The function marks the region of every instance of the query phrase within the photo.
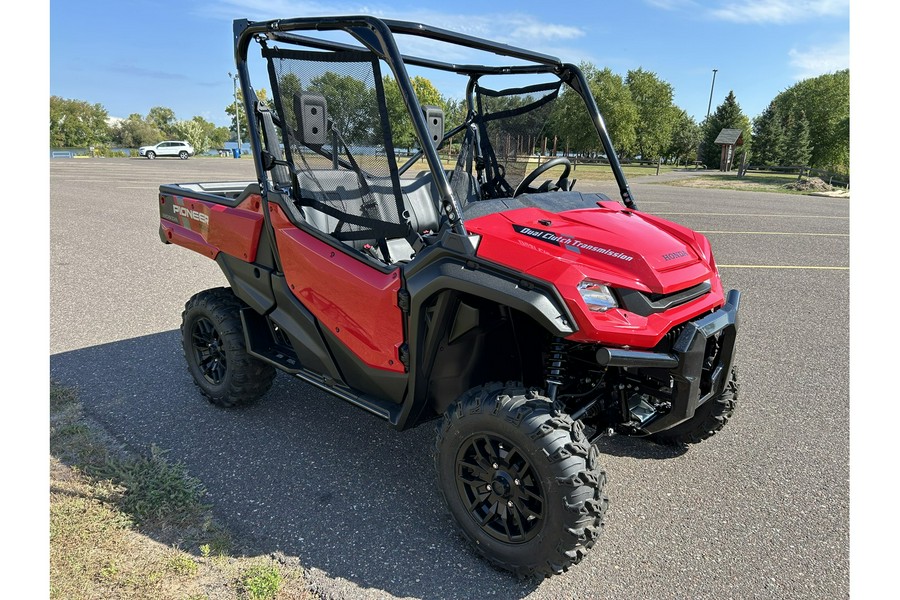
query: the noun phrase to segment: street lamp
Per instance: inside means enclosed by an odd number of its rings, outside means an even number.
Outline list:
[[[236,125],[236,130],[238,145],[239,152],[242,151],[242,144],[240,132],[240,126],[239,111],[237,91],[237,83],[239,78],[239,74],[233,74],[230,72],[227,74],[233,79],[234,83],[234,102]]]
[[[711,88],[708,106],[707,115],[707,120],[710,113],[714,87],[716,74],[718,69],[712,69],[713,74]]]

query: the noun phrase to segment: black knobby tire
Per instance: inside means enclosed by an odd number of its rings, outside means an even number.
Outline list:
[[[189,371],[196,385],[211,403],[223,407],[233,407],[254,402],[268,391],[276,374],[274,367],[249,355],[246,349],[240,312],[246,305],[227,288],[214,288],[196,294],[186,303],[181,326],[183,349]]]
[[[737,379],[737,368],[733,367],[728,382],[720,394],[708,400],[698,408],[692,418],[671,429],[651,435],[651,439],[660,443],[670,445],[682,445],[699,443],[709,438],[722,429],[733,415],[737,403],[739,387]]]
[[[599,536],[608,502],[604,489],[606,477],[598,462],[599,451],[584,436],[582,424],[573,420],[544,397],[511,384],[493,383],[470,390],[449,407],[438,427],[435,451],[435,461],[440,492],[458,528],[479,553],[497,566],[523,577],[535,575],[544,577],[563,572],[580,561]]]

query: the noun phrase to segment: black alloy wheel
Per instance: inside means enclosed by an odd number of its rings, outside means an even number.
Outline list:
[[[216,288],[197,293],[186,303],[182,318],[182,345],[189,372],[195,384],[211,403],[226,408],[252,403],[264,395],[271,386],[276,373],[273,367],[251,355],[246,349],[241,311],[248,307],[227,288]]]
[[[202,375],[206,381],[213,385],[220,385],[224,380],[227,369],[227,358],[220,335],[210,320],[204,317],[194,320],[191,336],[191,341],[194,352],[194,358]]]
[[[600,535],[608,500],[604,491],[606,476],[598,461],[599,452],[584,436],[584,427],[537,390],[522,388],[519,384],[494,382],[468,390],[448,407],[437,429],[435,460],[439,491],[459,531],[472,545],[475,550],[494,564],[521,577],[546,576],[563,572],[581,560]]]
[[[513,544],[527,542],[541,530],[546,502],[537,473],[523,453],[507,439],[494,434],[482,434],[471,438],[461,446],[457,458],[457,489],[461,499],[469,509],[469,514],[486,533],[499,541]]]

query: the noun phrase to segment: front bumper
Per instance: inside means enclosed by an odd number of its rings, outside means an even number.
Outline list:
[[[670,353],[649,352],[602,348],[597,353],[597,360],[602,366],[615,367],[666,369],[673,383],[671,408],[668,412],[657,415],[642,426],[641,432],[647,434],[657,433],[671,428],[691,418],[699,406],[724,390],[732,370],[740,300],[740,291],[732,290],[727,293],[725,306],[698,320],[686,323],[683,330],[675,342]]]

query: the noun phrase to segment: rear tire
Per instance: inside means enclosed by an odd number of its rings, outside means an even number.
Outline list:
[[[151,160],[155,159],[156,157],[156,153],[152,151],[148,151],[146,154],[146,157]]]
[[[186,303],[181,328],[183,349],[189,372],[200,391],[213,404],[228,408],[251,403],[263,396],[270,388],[276,372],[273,367],[249,355],[246,349],[240,311],[246,305],[236,297],[230,289],[214,288],[196,294]]]
[[[179,158],[182,160],[187,160],[188,158],[188,152],[186,151],[180,151],[179,154]]]
[[[671,429],[654,434],[649,438],[659,443],[678,446],[699,443],[709,438],[723,428],[733,415],[737,403],[739,387],[737,380],[737,367],[733,367],[730,376],[723,390],[718,396],[711,398],[699,407],[692,418]]]
[[[581,560],[600,534],[608,501],[604,491],[606,477],[597,460],[600,452],[584,438],[582,423],[574,421],[546,398],[525,389],[493,383],[468,391],[448,408],[438,429],[435,451],[435,461],[440,492],[459,530],[481,555],[497,566],[523,577],[535,575],[544,577],[563,572]]]

